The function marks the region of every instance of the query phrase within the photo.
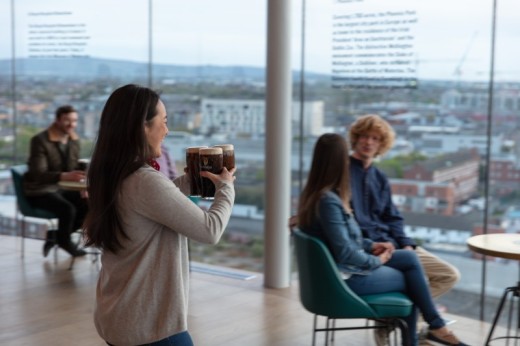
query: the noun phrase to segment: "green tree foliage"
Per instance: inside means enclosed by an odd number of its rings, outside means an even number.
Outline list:
[[[403,178],[404,167],[405,168],[414,164],[414,163],[426,160],[427,158],[426,156],[417,152],[414,152],[408,155],[398,155],[390,159],[385,160],[375,163],[375,165],[391,178]]]

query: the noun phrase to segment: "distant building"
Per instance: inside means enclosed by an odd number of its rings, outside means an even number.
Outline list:
[[[517,191],[520,183],[520,166],[517,160],[513,157],[501,157],[499,158],[491,158],[490,165],[490,185],[492,186],[494,194],[498,196],[502,196]]]
[[[422,161],[404,169],[403,175],[404,179],[390,179],[394,202],[399,209],[403,211],[450,215],[454,214],[457,204],[468,199],[477,193],[478,189],[479,169],[479,157],[476,150],[464,150],[456,153],[452,153]]]
[[[455,198],[455,190],[453,184],[449,183],[437,183],[421,181],[400,179],[391,179],[390,182],[392,187],[393,197],[393,202],[400,211],[419,213],[427,213],[444,215],[448,216],[453,215],[456,207]]]
[[[506,211],[502,217],[501,223],[500,225],[504,230],[507,233],[520,233],[520,207],[514,206],[510,206]]]
[[[482,111],[487,109],[489,96],[487,90],[473,90],[461,91],[453,89],[445,91],[441,98],[441,103],[444,108],[458,112],[469,112]],[[518,113],[520,110],[520,89],[514,88],[505,88],[494,91],[493,106],[495,112],[499,112],[502,114],[509,114]]]
[[[469,135],[457,133],[450,133],[446,132],[442,133],[434,133],[424,132],[420,139],[415,142],[415,147],[419,149],[424,154],[428,156],[441,155],[441,154],[457,152],[466,149],[476,148],[481,156],[486,155],[488,144],[487,135]],[[491,155],[495,156],[500,154],[504,145],[504,137],[500,134],[491,137],[490,145]]]
[[[404,229],[407,236],[422,241],[424,246],[442,244],[462,245],[466,248],[465,242],[469,237],[473,235],[473,223],[465,218],[451,216],[439,217],[435,215],[424,213],[417,213],[403,212],[402,215],[405,221],[405,225]]]
[[[260,138],[265,136],[265,121],[266,117],[265,100],[211,99],[202,99],[201,104],[201,123],[200,132],[204,134],[221,133],[227,133],[231,138],[240,137],[247,137]],[[303,132],[304,136],[317,136],[321,135],[324,121],[324,101],[311,101],[304,103],[304,115]],[[292,126],[296,126],[300,121],[300,103],[294,102],[292,106],[291,114],[287,114],[291,117]]]

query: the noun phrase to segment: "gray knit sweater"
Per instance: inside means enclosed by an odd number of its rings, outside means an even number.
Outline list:
[[[154,342],[188,329],[187,320],[189,281],[189,271],[187,238],[203,243],[214,244],[218,242],[229,221],[235,195],[233,185],[221,182],[217,184],[217,190],[214,202],[208,211],[203,211],[184,195],[190,188],[185,175],[176,179],[175,184],[153,169],[147,166],[138,170],[124,181],[119,202],[119,208],[124,225],[124,229],[130,240],[121,240],[124,248],[116,254],[105,251],[102,256],[102,267],[98,282],[96,295],[97,302],[94,315],[95,324],[98,332],[103,339],[114,345],[136,345]]]

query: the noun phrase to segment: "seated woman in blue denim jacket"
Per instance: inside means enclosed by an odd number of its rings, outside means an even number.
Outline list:
[[[414,251],[395,250],[391,243],[378,243],[363,237],[349,205],[350,196],[349,175],[349,149],[346,139],[337,134],[324,134],[318,140],[315,146],[311,168],[306,185],[300,197],[298,216],[298,225],[305,233],[319,238],[327,245],[340,270],[346,278],[345,282],[355,292],[361,295],[391,292],[401,292],[407,295],[414,303],[413,313],[405,319],[409,328],[410,338],[414,345],[418,343],[416,329],[417,312],[420,311],[429,326],[430,339],[446,345],[465,345],[445,326],[445,322],[435,307],[421,266]]]

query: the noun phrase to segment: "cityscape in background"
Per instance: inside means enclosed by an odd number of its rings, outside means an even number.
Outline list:
[[[378,113],[394,126],[397,134],[395,147],[377,163],[390,178],[396,206],[407,216],[407,233],[426,245],[439,246],[444,244],[465,250],[465,241],[470,235],[482,232],[482,214],[485,204],[483,181],[488,169],[485,165],[488,145],[490,157],[489,177],[490,195],[493,199],[488,200],[489,226],[493,232],[518,232],[520,228],[520,211],[510,206],[519,205],[520,197],[516,188],[520,180],[518,114],[520,110],[520,83],[497,84],[495,88],[491,136],[487,141],[487,112],[488,95],[482,83],[461,83],[434,81],[421,81],[421,87],[413,90],[403,89],[366,91],[353,89],[348,91],[331,88],[326,75],[310,76],[306,88],[307,97],[302,108],[297,100],[293,104],[291,117],[293,133],[291,165],[295,179],[300,169],[304,176],[309,168],[314,141],[321,134],[327,132],[347,133],[347,126],[361,114]],[[155,83],[168,110],[170,133],[166,141],[180,172],[184,166],[184,149],[189,146],[230,142],[235,144],[239,173],[236,216],[263,219],[265,112],[263,73],[257,69],[226,68],[204,69],[208,73],[190,78],[177,67]],[[39,65],[34,77],[20,72],[17,89],[24,91],[16,96],[16,113],[13,108],[7,80],[0,84],[0,153],[5,166],[13,158],[12,147],[15,142],[17,163],[26,161],[28,136],[23,136],[24,131],[33,132],[46,127],[53,121],[55,108],[63,104],[73,104],[80,112],[79,131],[85,141],[84,156],[88,157],[95,136],[102,108],[110,92],[122,83],[119,78],[98,78],[96,74],[75,78],[65,75],[59,80],[46,76],[46,69]],[[98,61],[99,67],[92,70],[103,70],[107,76],[114,74],[126,75],[137,69],[135,64],[127,71],[123,69],[124,63],[113,62],[119,72],[115,73],[102,61]],[[292,187],[293,212],[296,208],[299,183],[295,180]],[[67,91],[61,95],[52,91],[51,84]],[[2,186],[3,193],[11,193],[5,181]],[[17,143],[12,124],[16,124]]]
[[[491,22],[490,1],[480,1],[463,22],[455,3],[399,1],[354,3],[306,1],[307,14],[294,11],[296,25],[306,22],[306,37],[294,29],[293,52],[293,102],[290,116],[292,125],[291,186],[291,213],[296,212],[299,193],[309,169],[314,143],[321,133],[334,132],[346,135],[348,126],[360,115],[376,112],[390,122],[398,134],[393,149],[375,163],[389,176],[395,203],[406,219],[406,233],[440,257],[453,264],[463,273],[461,282],[440,301],[452,312],[477,318],[483,261],[467,249],[466,239],[476,233],[520,233],[520,75],[516,68],[518,24],[514,15],[517,3],[509,0],[500,2],[494,80],[490,76]],[[129,16],[111,15],[118,2],[104,1],[102,13],[92,13],[93,3],[61,3],[62,11],[54,11],[55,3],[28,1],[0,2],[0,28],[0,126],[0,233],[19,235],[14,194],[8,167],[26,162],[30,137],[52,123],[56,107],[69,103],[79,110],[82,157],[89,158],[96,136],[101,111],[111,91],[127,83],[145,84],[159,91],[168,111],[169,134],[165,142],[175,160],[178,172],[184,171],[186,146],[234,143],[238,167],[235,204],[232,218],[221,243],[212,247],[190,242],[192,260],[262,272],[264,250],[266,73],[265,66],[265,2],[256,0],[229,10],[228,4],[205,2],[206,14],[199,13],[203,2],[141,1],[126,5]],[[518,277],[518,263],[488,257],[486,296],[495,298]],[[394,13],[395,8],[411,10],[398,29],[404,33],[370,35],[371,30],[395,29],[396,25],[364,21],[373,13]],[[406,87],[394,87],[372,64],[380,64],[393,73],[406,77]],[[355,6],[360,19],[332,20],[339,6]],[[30,222],[28,234],[42,239],[47,225]],[[61,35],[50,35],[44,31],[57,24],[68,26]],[[359,26],[360,32],[333,31],[332,25]],[[355,84],[344,82],[352,71],[361,74]],[[378,44],[383,39],[401,41],[405,46]],[[375,77],[375,83],[366,88],[362,78]],[[360,43],[350,56],[350,39]],[[394,59],[391,53],[407,57]],[[154,25],[147,24],[149,14]]]

